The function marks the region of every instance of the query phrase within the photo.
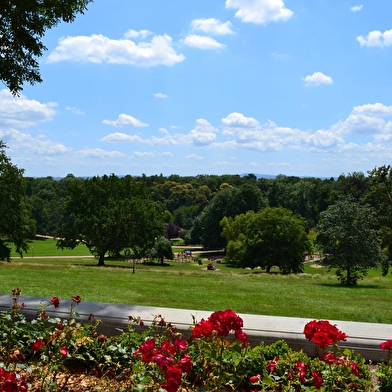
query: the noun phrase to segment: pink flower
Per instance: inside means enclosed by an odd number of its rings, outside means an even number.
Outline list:
[[[63,346],[60,350],[60,352],[63,357],[67,357],[68,355],[68,350],[66,346]]]
[[[272,372],[275,368],[279,360],[279,357],[274,357],[276,358],[272,361],[269,361],[267,364],[267,368],[269,372]]]

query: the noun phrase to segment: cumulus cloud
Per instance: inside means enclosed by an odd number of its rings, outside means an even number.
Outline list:
[[[207,34],[220,35],[224,35],[233,34],[232,25],[230,21],[224,22],[224,23],[217,19],[213,18],[203,18],[199,19],[192,20],[191,27],[193,31],[201,31]]]
[[[357,5],[352,7],[349,9],[353,12],[359,12],[363,7],[363,5]]]
[[[244,22],[248,22],[258,24],[266,24],[270,22],[286,21],[292,17],[294,12],[285,7],[283,0],[226,0],[226,8],[233,9],[237,9],[235,16],[242,20]]]
[[[115,127],[146,127],[149,125],[145,123],[144,123],[132,116],[125,114],[120,114],[117,120],[111,121],[113,120],[103,120],[103,124],[111,125]]]
[[[54,109],[57,105],[56,103],[48,103],[44,104],[35,100],[31,100],[22,95],[19,97],[13,97],[11,93],[5,89],[0,91],[0,126],[6,127],[25,128],[33,126],[39,123],[52,120],[52,119],[56,113]]]
[[[357,113],[361,114],[377,116],[387,116],[392,115],[392,106],[387,106],[380,103],[377,103],[373,104],[367,104],[360,106],[355,106],[353,109],[353,113]]]
[[[332,84],[333,82],[332,78],[326,75],[321,72],[315,72],[311,75],[309,75],[302,79],[305,83],[306,86],[315,86],[323,84]]]
[[[391,30],[387,30],[383,33],[378,30],[370,31],[366,37],[362,36],[362,35],[357,37],[357,41],[359,42],[361,47],[364,46],[373,46],[378,47],[391,46],[392,44],[392,28]]]
[[[8,129],[4,130],[0,129],[0,139],[6,141],[8,146],[14,150],[25,149],[30,153],[41,155],[56,155],[63,154],[70,151],[72,150],[63,144],[54,142],[46,139],[46,137],[42,135],[35,137],[27,133],[24,133],[14,129]]]
[[[161,93],[155,93],[154,96],[156,98],[165,99],[169,97],[165,94]]]
[[[78,36],[61,38],[56,48],[49,55],[47,59],[49,63],[64,61],[69,61],[99,63],[121,64],[138,66],[143,67],[149,67],[161,65],[172,66],[178,62],[182,62],[185,58],[182,54],[177,54],[172,45],[172,38],[167,35],[159,35],[153,36],[150,42],[145,41],[136,43],[130,39],[123,39],[117,40],[111,39],[100,34],[94,34],[90,36]],[[137,33],[132,30],[127,33],[128,37]],[[138,39],[141,36],[139,31]]]
[[[193,145],[200,146],[204,146],[208,145],[212,143],[216,140],[216,135],[219,130],[213,126],[206,120],[201,118],[196,120],[196,125],[194,129],[190,131],[190,133],[184,138],[191,141]]]
[[[133,30],[131,29],[124,34],[124,37],[130,39],[135,38],[139,38],[144,39],[148,37],[148,36],[152,34],[153,33],[148,30],[138,30],[140,31]]]
[[[86,149],[77,151],[76,154],[81,156],[83,157],[104,158],[118,158],[123,157],[126,155],[118,151],[107,151],[97,148],[93,148],[95,149]]]
[[[123,133],[117,132],[108,135],[100,139],[99,140],[99,141],[104,142],[143,142],[142,138],[140,136],[136,135],[130,135]]]
[[[211,49],[222,49],[226,47],[226,45],[220,43],[211,37],[207,36],[202,36],[194,34],[190,34],[192,35],[189,35],[184,39],[181,41],[186,45],[200,49],[206,50]]]

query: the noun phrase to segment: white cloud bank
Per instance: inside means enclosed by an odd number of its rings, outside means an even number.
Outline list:
[[[172,66],[177,63],[181,62],[186,58],[181,54],[176,53],[172,45],[172,38],[167,35],[154,35],[150,42],[145,41],[136,43],[129,38],[144,38],[151,34],[146,30],[142,30],[138,32],[131,30],[126,33],[126,38],[118,40],[111,39],[100,34],[94,34],[90,36],[80,36],[68,37],[60,39],[57,47],[48,55],[47,62],[51,63],[63,61],[73,61],[80,62],[120,64],[131,65],[143,67],[149,67],[161,65]]]
[[[235,16],[244,22],[248,22],[258,24],[266,24],[270,22],[286,21],[292,17],[294,13],[290,9],[286,8],[282,0],[226,0],[226,8],[231,9],[237,9]]]
[[[323,84],[332,84],[333,82],[332,78],[326,75],[321,72],[315,72],[311,75],[309,75],[302,79],[305,83],[306,86],[317,86]]]
[[[362,35],[357,37],[357,41],[359,42],[361,47],[365,46],[376,47],[392,46],[392,28],[391,30],[387,30],[383,33],[378,30],[370,31],[366,37],[362,36]]]

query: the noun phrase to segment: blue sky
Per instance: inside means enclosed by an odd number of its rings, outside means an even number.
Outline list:
[[[377,166],[392,163],[392,2],[387,0],[120,0],[96,0],[72,24],[61,24],[49,31],[43,40],[48,49],[40,61],[43,83],[35,86],[24,85],[22,97],[14,98],[0,86],[0,138],[7,143],[9,157],[29,176],[88,176],[108,174],[163,175],[233,174],[252,173],[329,177],[361,171],[365,173]]]

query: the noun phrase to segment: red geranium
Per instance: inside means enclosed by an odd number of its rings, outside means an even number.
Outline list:
[[[381,349],[385,351],[387,350],[390,351],[392,350],[392,340],[388,340],[380,344]]]
[[[33,344],[31,348],[32,351],[38,351],[41,347],[45,346],[45,342],[41,339],[37,339]]]
[[[323,380],[322,375],[318,372],[317,371],[313,371],[312,373],[313,383],[316,388],[316,389],[320,389],[323,382]]]
[[[321,348],[325,348],[340,341],[344,341],[348,336],[343,332],[339,330],[336,326],[331,324],[329,321],[322,320],[318,321],[314,320],[307,323],[304,328],[304,332],[306,339],[311,340],[317,345]]]

